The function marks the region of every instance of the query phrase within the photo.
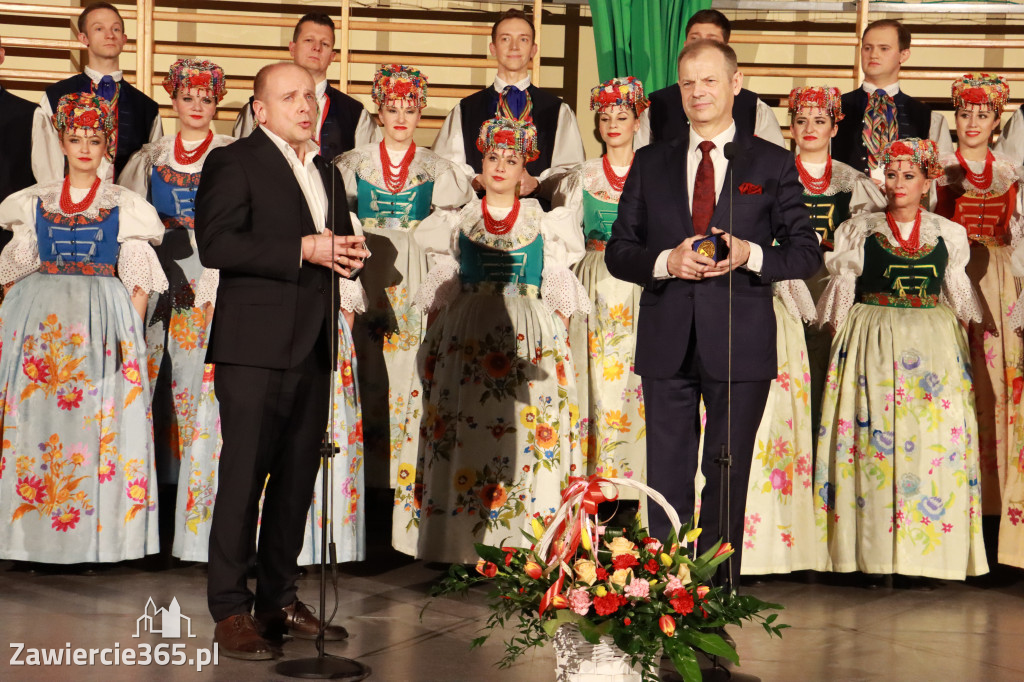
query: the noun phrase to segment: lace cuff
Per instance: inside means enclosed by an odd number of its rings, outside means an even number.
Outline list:
[[[212,268],[205,268],[195,287],[195,307],[201,307],[208,303],[215,306],[219,281],[219,270]]]
[[[339,287],[339,308],[346,311],[350,311],[356,313],[365,313],[368,305],[368,300],[363,287],[359,280],[341,279]]]
[[[773,294],[781,301],[786,309],[794,318],[810,322],[817,320],[817,314],[812,296],[804,281],[795,279],[772,283]]]
[[[1008,318],[1009,328],[1016,331],[1017,330],[1024,329],[1024,293],[1023,291],[1015,304],[1014,303],[1013,310]]]
[[[138,239],[129,239],[120,244],[120,251],[118,259],[118,275],[130,294],[138,287],[149,294],[165,292],[168,288],[168,282],[155,252],[148,242]]]
[[[451,304],[461,291],[461,285],[459,277],[459,264],[455,259],[449,256],[438,256],[424,281],[420,286],[413,300],[413,305],[423,312],[431,312]]]
[[[20,239],[16,238],[5,247],[0,255],[0,284],[4,285],[13,283],[38,270],[41,263],[38,254],[36,242],[30,239]]]
[[[840,328],[856,298],[856,276],[852,274],[838,274],[831,277],[817,305],[817,325],[822,326],[829,322],[836,330]]]
[[[983,322],[983,317],[980,306],[974,292],[972,285],[964,270],[947,270],[943,286],[943,297],[944,301],[961,321]]]
[[[577,312],[590,313],[592,309],[588,293],[576,277],[567,267],[556,267],[544,268],[542,275],[541,297],[547,308],[553,313],[560,313],[568,317]]]

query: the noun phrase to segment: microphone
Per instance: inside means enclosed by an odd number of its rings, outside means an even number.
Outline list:
[[[740,147],[734,142],[730,141],[723,146],[723,155],[727,160],[732,161],[740,156]]]

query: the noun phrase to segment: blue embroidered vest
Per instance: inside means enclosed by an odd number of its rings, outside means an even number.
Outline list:
[[[115,276],[117,259],[119,252],[118,234],[119,220],[119,208],[101,209],[96,219],[90,220],[80,215],[70,216],[46,212],[41,204],[37,207],[36,224],[37,240],[42,272],[49,274],[64,274],[98,276]]]
[[[543,239],[539,234],[534,241],[522,247],[508,251],[493,249],[471,240],[461,233],[459,237],[460,259],[460,277],[463,285],[473,285],[487,282],[502,285],[506,284],[540,286],[544,262],[543,251]]]
[[[183,173],[166,166],[154,166],[151,173],[148,201],[155,207],[166,229],[186,228],[194,230],[194,210],[196,193],[199,185],[201,173]]]

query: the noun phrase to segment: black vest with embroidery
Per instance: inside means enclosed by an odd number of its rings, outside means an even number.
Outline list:
[[[865,239],[863,270],[856,283],[858,300],[879,305],[900,305],[898,301],[910,301],[931,300],[931,306],[940,294],[949,253],[941,236],[932,247],[924,247],[914,254],[907,253],[901,247],[891,245],[885,236],[874,232]],[[903,307],[920,307],[917,305],[908,305]],[[930,307],[926,302],[922,307]]]
[[[832,143],[832,157],[862,172],[869,172],[867,152],[863,142],[863,123],[869,96],[862,87],[856,90],[842,95],[842,107],[845,117],[838,124],[838,132]],[[893,97],[897,110],[898,138],[902,139],[911,137],[928,138],[931,121],[931,109],[925,104],[905,94],[901,90]]]
[[[546,91],[531,84],[527,89],[532,102],[532,112],[533,122],[538,132],[539,158],[527,164],[526,169],[534,178],[551,167],[552,154],[562,100]],[[482,154],[477,148],[476,144],[482,124],[494,116],[497,109],[498,94],[492,85],[491,86],[463,99],[459,104],[466,161],[478,174],[482,172]]]

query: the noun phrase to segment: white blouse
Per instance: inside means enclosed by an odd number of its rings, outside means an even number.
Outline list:
[[[542,273],[541,296],[548,310],[569,316],[576,312],[590,313],[590,297],[569,268],[585,256],[585,241],[572,212],[564,208],[557,208],[545,213],[535,199],[521,199],[520,215],[508,237],[525,245],[532,242],[537,233],[543,238],[544,267]],[[473,233],[483,229],[482,201],[475,199],[459,211],[437,211],[421,222],[414,234],[417,242],[427,255],[430,266],[428,276],[415,297],[415,305],[425,311],[438,310],[452,303],[461,291],[459,256],[459,235]],[[488,209],[492,218],[500,220],[511,212],[511,207],[493,207]]]
[[[830,274],[829,282],[818,304],[818,325],[829,323],[836,329],[840,328],[850,309],[856,301],[856,280],[863,272],[865,240],[871,235],[880,234],[894,247],[899,245],[888,226],[885,212],[860,215],[845,222],[836,231],[834,252],[825,254],[825,264]],[[922,211],[921,217],[920,240],[921,245],[935,245],[939,237],[943,238],[948,254],[942,288],[943,301],[963,321],[982,321],[981,310],[965,270],[970,255],[968,241],[963,227],[933,213]],[[908,238],[915,224],[911,222],[896,222],[901,238]]]
[[[151,294],[167,291],[168,283],[152,246],[161,243],[164,233],[164,227],[154,208],[135,192],[114,184],[102,183],[91,205],[79,214],[91,219],[98,217],[100,210],[119,207],[118,228],[118,240],[120,247],[117,266],[118,276],[130,293],[137,287]],[[60,208],[61,182],[33,186],[9,196],[0,206],[0,227],[13,231],[13,238],[0,255],[0,282],[7,284],[15,282],[40,269],[35,219],[37,206],[41,203],[44,211],[63,214]],[[72,201],[81,201],[90,191],[85,188],[70,188]]]

